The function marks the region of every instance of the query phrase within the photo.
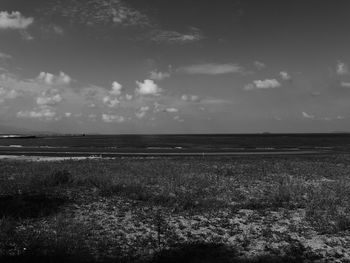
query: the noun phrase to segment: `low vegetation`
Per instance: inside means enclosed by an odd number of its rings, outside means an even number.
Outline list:
[[[7,261],[24,262],[34,259],[38,262],[75,262],[79,260],[85,262],[179,262],[186,258],[191,262],[199,262],[194,259],[206,253],[207,262],[298,262],[303,260],[332,259],[350,260],[350,226],[350,198],[349,155],[328,156],[277,157],[193,158],[164,158],[144,159],[130,158],[52,162],[0,161],[0,256]]]

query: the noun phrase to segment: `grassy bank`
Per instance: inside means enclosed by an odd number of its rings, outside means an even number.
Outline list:
[[[45,262],[71,261],[98,262],[116,261],[169,262],[173,257],[178,262],[184,258],[193,259],[206,255],[212,261],[220,255],[221,262],[295,262],[331,259],[344,261],[350,259],[350,241],[347,237],[350,232],[350,168],[348,155],[332,156],[267,157],[203,158],[171,158],[147,159],[123,158],[112,160],[94,160],[49,162],[34,162],[0,161],[0,253],[5,260],[25,261],[34,257]]]

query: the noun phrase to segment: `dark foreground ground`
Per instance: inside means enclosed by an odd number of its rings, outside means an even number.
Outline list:
[[[350,262],[350,154],[323,154],[322,155],[282,156],[183,157],[163,158],[124,158],[91,160],[43,162],[10,160],[0,160],[0,262],[137,262]]]

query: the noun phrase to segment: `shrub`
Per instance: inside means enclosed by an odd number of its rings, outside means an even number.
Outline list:
[[[324,182],[313,188],[309,195],[308,202],[306,208],[306,217],[320,232],[327,233],[332,233],[346,230],[350,230],[350,184],[348,181],[340,180],[339,181],[329,182]]]

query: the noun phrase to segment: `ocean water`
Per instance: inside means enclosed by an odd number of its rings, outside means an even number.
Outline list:
[[[348,152],[350,149],[350,134],[220,134],[194,135],[189,135],[83,135],[47,136],[25,137],[4,137],[0,138],[0,154],[47,154],[61,153],[70,154],[78,153],[85,154],[142,153],[223,153],[246,152],[311,151],[323,152],[328,151],[343,151]]]

